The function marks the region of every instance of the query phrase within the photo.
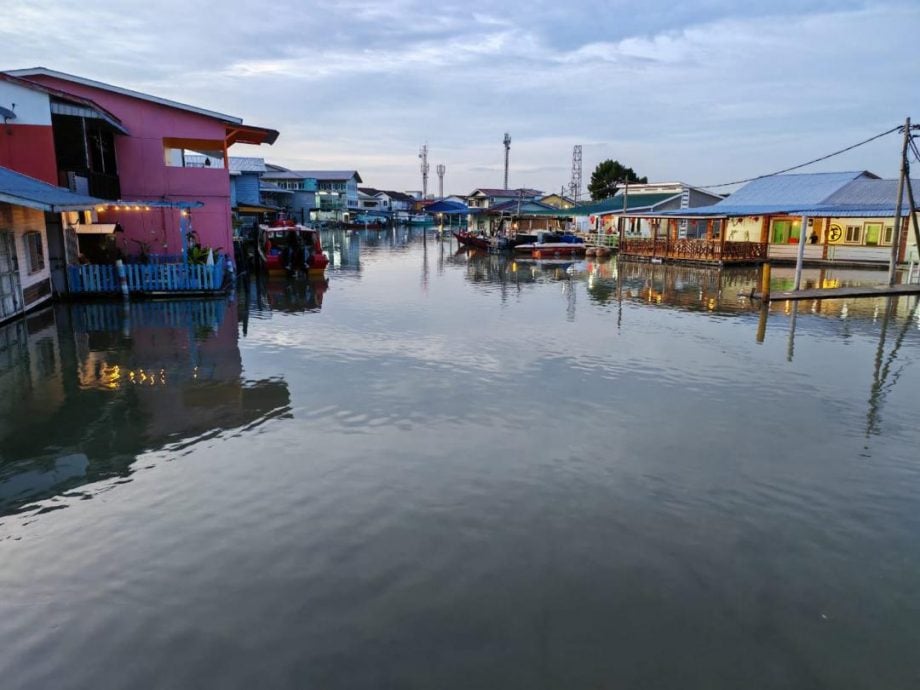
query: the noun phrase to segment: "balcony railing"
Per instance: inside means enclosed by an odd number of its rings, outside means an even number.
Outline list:
[[[625,256],[636,256],[671,260],[715,263],[728,262],[757,262],[767,260],[767,247],[766,243],[750,242],[727,242],[723,244],[717,239],[685,239],[671,240],[667,238],[626,238],[620,245],[620,253]]]

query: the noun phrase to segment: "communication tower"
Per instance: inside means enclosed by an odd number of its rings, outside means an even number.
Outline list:
[[[580,195],[582,182],[582,145],[575,145],[573,149],[572,160],[571,180],[569,186],[570,196],[577,205]]]
[[[443,164],[437,164],[436,170],[439,180],[439,198],[442,199],[444,198],[444,177],[446,170],[446,166]]]
[[[511,138],[510,133],[505,132],[503,141],[505,150],[504,173],[504,189],[508,189],[509,160]]]
[[[430,168],[428,161],[428,147],[426,142],[421,148],[419,154],[421,161],[420,169],[422,174],[423,190],[422,195],[423,199],[427,199],[428,183],[428,176]]]

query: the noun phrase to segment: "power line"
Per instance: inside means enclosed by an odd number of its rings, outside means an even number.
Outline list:
[[[895,132],[904,129],[902,124],[891,129],[873,136],[867,139],[847,147],[804,163],[781,170],[750,178],[717,184],[705,185],[697,185],[697,187],[704,189],[712,189],[746,183],[790,172],[828,159],[864,145]]]

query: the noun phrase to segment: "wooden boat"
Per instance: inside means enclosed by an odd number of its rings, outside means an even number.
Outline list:
[[[295,274],[301,271],[312,276],[322,275],[329,261],[323,252],[319,230],[283,220],[280,224],[270,226],[260,225],[258,248],[262,266],[269,274]]]
[[[490,242],[488,238],[481,236],[472,234],[466,231],[457,231],[453,232],[454,236],[462,246],[474,247],[481,249],[490,249]]]

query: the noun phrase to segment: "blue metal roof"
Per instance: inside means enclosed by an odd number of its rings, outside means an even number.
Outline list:
[[[777,175],[754,180],[732,194],[717,205],[724,206],[798,205],[820,204],[854,180],[864,177],[870,179],[871,174],[864,171],[854,172],[817,173]]]
[[[853,181],[823,201],[824,204],[863,205],[888,205],[894,208],[897,197],[898,179],[871,179],[861,178]],[[920,193],[920,180],[912,179],[911,184],[916,198]],[[909,204],[906,186],[903,192],[902,203],[905,206]]]
[[[427,206],[426,206],[424,210],[429,213],[458,214],[465,214],[469,212],[467,205],[460,202],[447,200],[440,200]]]
[[[60,213],[66,211],[90,209],[98,205],[106,205],[112,202],[85,195],[78,194],[71,191],[16,172],[0,166],[0,201],[43,211]]]
[[[752,181],[722,201],[712,205],[664,212],[660,214],[681,217],[704,216],[755,216],[784,213],[798,214],[800,210],[821,205],[850,203],[855,200],[847,199],[846,189],[853,185],[857,188],[870,187],[879,182],[886,182],[865,171],[851,172],[793,174],[771,176]],[[896,193],[892,191],[891,198],[884,201],[892,203]]]

